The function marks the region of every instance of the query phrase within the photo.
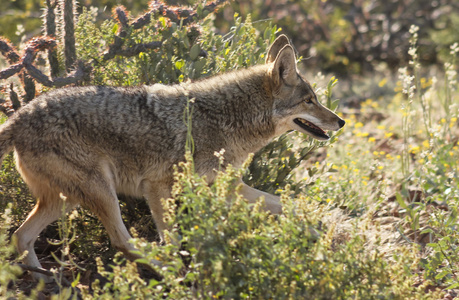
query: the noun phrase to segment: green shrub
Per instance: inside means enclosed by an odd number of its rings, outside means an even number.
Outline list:
[[[126,263],[125,267],[116,262],[113,272],[100,271],[112,283],[102,287],[94,283],[95,298],[105,298],[107,291],[119,298],[128,294],[140,298],[193,299],[243,299],[247,298],[268,299],[419,299],[424,298],[424,291],[414,287],[410,267],[414,258],[408,248],[390,258],[391,262],[379,251],[368,251],[366,238],[353,231],[346,242],[339,244],[334,243],[334,226],[319,229],[319,221],[328,209],[302,197],[290,200],[286,191],[283,196],[285,213],[277,218],[261,210],[261,203],[249,204],[239,195],[230,205],[227,201],[228,193],[236,188],[235,183],[242,171],[229,168],[218,173],[215,183],[211,186],[193,172],[193,164],[188,154],[188,160],[177,168],[174,198],[166,201],[168,222],[177,226],[167,236],[171,243],[162,247],[135,238],[135,244],[144,258],[138,262],[148,263],[152,261],[161,262],[161,267],[153,266],[163,277],[162,281],[152,280],[148,282],[139,278],[132,263]]]
[[[15,253],[14,247],[9,241],[9,237],[8,230],[12,221],[12,206],[11,204],[5,209],[0,217],[0,297],[5,298],[14,297],[15,293],[7,288],[10,282],[16,280],[21,273],[21,268],[13,264],[9,258]]]

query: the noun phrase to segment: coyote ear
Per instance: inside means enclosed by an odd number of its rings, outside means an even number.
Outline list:
[[[280,87],[281,83],[284,82],[291,84],[294,84],[298,75],[297,76],[296,59],[295,54],[293,48],[289,45],[285,45],[280,51],[275,59],[274,64],[270,69],[271,77],[273,81],[275,87]]]
[[[283,34],[276,38],[276,39],[272,45],[270,47],[267,54],[266,60],[266,64],[274,62],[279,52],[284,46],[289,45],[290,45],[288,37]]]

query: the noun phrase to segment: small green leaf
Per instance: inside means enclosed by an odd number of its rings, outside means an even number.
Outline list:
[[[196,60],[201,51],[201,49],[200,45],[196,44],[192,46],[190,50],[190,57],[192,60]]]
[[[289,160],[288,164],[291,169],[295,168],[297,164],[297,158],[294,156],[292,156]]]
[[[116,34],[116,33],[118,30],[118,23],[115,23],[112,29],[112,33],[115,34]]]
[[[148,259],[144,258],[139,258],[135,260],[136,263],[148,265],[151,263]]]
[[[183,42],[186,48],[189,48],[190,46],[190,41],[188,37],[186,36],[183,37]]]
[[[435,278],[437,280],[439,280],[443,278],[450,273],[446,270],[443,270],[443,271],[436,275]]]
[[[458,212],[457,214],[457,209],[453,207],[451,210],[451,213],[446,223],[446,226],[450,226],[451,224],[457,220],[457,218]]]
[[[341,100],[337,99],[332,101],[330,109],[333,111],[335,111],[339,104],[340,101]]]
[[[197,74],[200,74],[202,71],[207,61],[205,58],[201,58],[203,59],[198,60],[194,63],[194,67],[195,69]]]
[[[264,33],[264,39],[269,39],[271,36],[271,28],[267,27]]]
[[[178,70],[182,70],[182,69],[185,64],[185,62],[183,60],[179,60],[175,62],[175,66]]]
[[[417,230],[419,227],[419,222],[420,214],[417,214],[414,219],[412,226],[413,230]]]
[[[77,273],[77,277],[76,278],[71,284],[71,285],[73,288],[77,286],[79,284],[80,278],[81,273]]]
[[[397,192],[395,196],[396,196],[396,199],[398,203],[403,209],[407,209],[408,208],[405,202],[400,194],[400,193]]]
[[[446,288],[446,290],[456,289],[459,288],[459,283],[457,282],[454,283]]]
[[[423,230],[422,230],[420,234],[431,233],[429,234],[434,234],[434,230],[433,232],[432,228],[427,228]]]

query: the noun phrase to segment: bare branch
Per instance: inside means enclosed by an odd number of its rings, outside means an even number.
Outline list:
[[[32,100],[35,96],[36,89],[35,86],[35,82],[32,77],[27,74],[27,72],[23,71],[19,76],[21,80],[25,94],[23,97],[24,102],[28,102]]]
[[[35,80],[42,84],[46,86],[51,87],[53,86],[53,82],[44,74],[41,71],[31,64],[27,64],[26,67],[27,70],[29,75],[33,77]]]
[[[55,40],[49,37],[39,37],[33,39],[27,44],[24,55],[21,59],[21,62],[1,71],[0,72],[0,79],[5,79],[19,72],[24,68],[26,68],[29,75],[38,82],[49,87],[59,87],[70,84],[76,83],[84,78],[86,73],[90,72],[90,68],[86,67],[82,62],[78,63],[77,69],[66,77],[51,79],[33,65],[36,55],[39,51],[50,50],[56,46]],[[30,83],[30,79],[24,76],[23,79],[26,91],[30,89],[29,94],[34,92],[34,85]],[[26,101],[30,101],[29,97],[27,97]]]
[[[15,111],[19,109],[21,107],[21,103],[20,102],[17,94],[14,90],[14,87],[12,82],[9,87],[10,91],[9,89],[10,100],[12,104],[12,106]]]
[[[119,6],[118,6],[114,9],[115,15],[115,17],[120,24],[121,25],[120,30],[120,31],[125,30],[129,27],[128,20],[128,13],[125,7],[121,5]]]
[[[116,49],[117,48],[110,48],[110,51],[104,55],[103,59],[108,60],[112,58],[117,55],[121,56],[130,57],[137,55],[142,52],[146,52],[148,50],[156,49],[161,47],[163,42],[159,41],[153,41],[153,42],[142,44],[136,44],[130,47],[124,49],[120,48]]]
[[[28,72],[35,80],[44,85],[50,87],[60,87],[71,84],[74,84],[84,79],[86,73],[90,73],[90,69],[85,67],[82,62],[77,62],[78,66],[76,70],[69,74],[68,76],[51,79],[34,66],[30,64],[26,66]]]
[[[49,49],[53,49],[56,45],[55,40],[49,37],[38,37],[40,38],[35,38],[30,41],[26,47],[24,55],[21,60],[23,65],[27,70],[29,75],[31,76],[39,82],[47,86],[53,86],[49,85],[50,81],[45,75],[34,66],[32,64],[38,52],[44,50]]]
[[[22,70],[23,66],[22,62],[17,64],[13,65],[1,71],[0,72],[0,80],[2,79],[6,79],[14,75]]]
[[[10,116],[14,113],[14,110],[11,109],[8,104],[6,100],[2,98],[0,98],[0,111],[2,112],[9,117]]]
[[[74,84],[85,79],[86,76],[91,73],[92,69],[92,67],[91,66],[87,66],[85,63],[81,61],[77,61],[77,69],[75,70],[66,77],[62,77],[56,78],[53,81],[53,86],[58,87],[60,87],[71,84]]]
[[[8,61],[11,65],[12,64],[18,61],[20,56],[17,53],[17,52],[8,40],[0,37],[0,53],[2,53]]]
[[[56,15],[55,11],[57,4],[57,0],[52,1],[50,0],[46,0],[46,4],[47,8],[46,7],[44,18],[45,32],[47,36],[54,37],[56,36]],[[57,77],[59,72],[59,64],[56,52],[52,49],[48,49],[48,59],[50,67],[51,77]]]
[[[209,13],[210,13],[214,12],[217,8],[219,6],[223,4],[228,3],[228,1],[226,0],[217,0],[209,3],[205,6],[203,10],[205,10]]]
[[[138,18],[131,24],[134,29],[138,29],[149,23],[152,15],[164,15],[172,21],[178,23],[182,20],[182,25],[187,25],[193,21],[197,14],[195,9],[184,9],[180,7],[171,8],[165,4],[156,0],[149,3],[151,10],[147,12],[143,15]],[[202,9],[210,13],[216,10],[218,6],[222,4],[227,2],[227,0],[217,0],[209,3]]]
[[[139,29],[151,22],[151,12],[152,11],[148,12],[143,15],[135,20],[132,24],[133,29]]]
[[[74,26],[75,0],[63,0],[64,4],[63,10],[64,14],[64,46],[65,60],[65,64],[67,71],[71,68],[76,60],[76,52],[75,43]]]

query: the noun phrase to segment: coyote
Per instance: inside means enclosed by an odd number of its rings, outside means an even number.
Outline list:
[[[18,170],[34,195],[38,198],[36,205],[20,228],[15,232],[18,253],[27,252],[25,263],[31,266],[41,267],[33,246],[37,237],[46,226],[60,217],[64,203],[62,195],[66,197],[65,206],[67,212],[79,204],[96,214],[108,232],[112,245],[132,259],[137,257],[130,252],[135,248],[128,242],[131,237],[122,220],[117,194],[146,198],[161,238],[167,226],[163,220],[163,208],[160,200],[171,196],[173,181],[173,166],[184,159],[187,130],[183,120],[185,106],[192,99],[192,130],[195,148],[194,155],[195,171],[212,183],[219,167],[219,160],[213,153],[225,148],[225,162],[236,167],[241,166],[250,153],[258,151],[275,137],[290,130],[296,130],[321,140],[330,138],[324,130],[339,130],[346,122],[319,103],[311,86],[297,71],[295,52],[285,35],[280,35],[268,51],[265,64],[220,75],[199,81],[168,86],[160,84],[134,87],[111,87],[103,86],[62,88],[42,95],[25,106],[0,127],[0,153],[1,157],[13,150]],[[276,214],[281,213],[282,208],[278,197],[257,190],[241,182],[241,193],[250,203],[264,196],[264,209]]]

